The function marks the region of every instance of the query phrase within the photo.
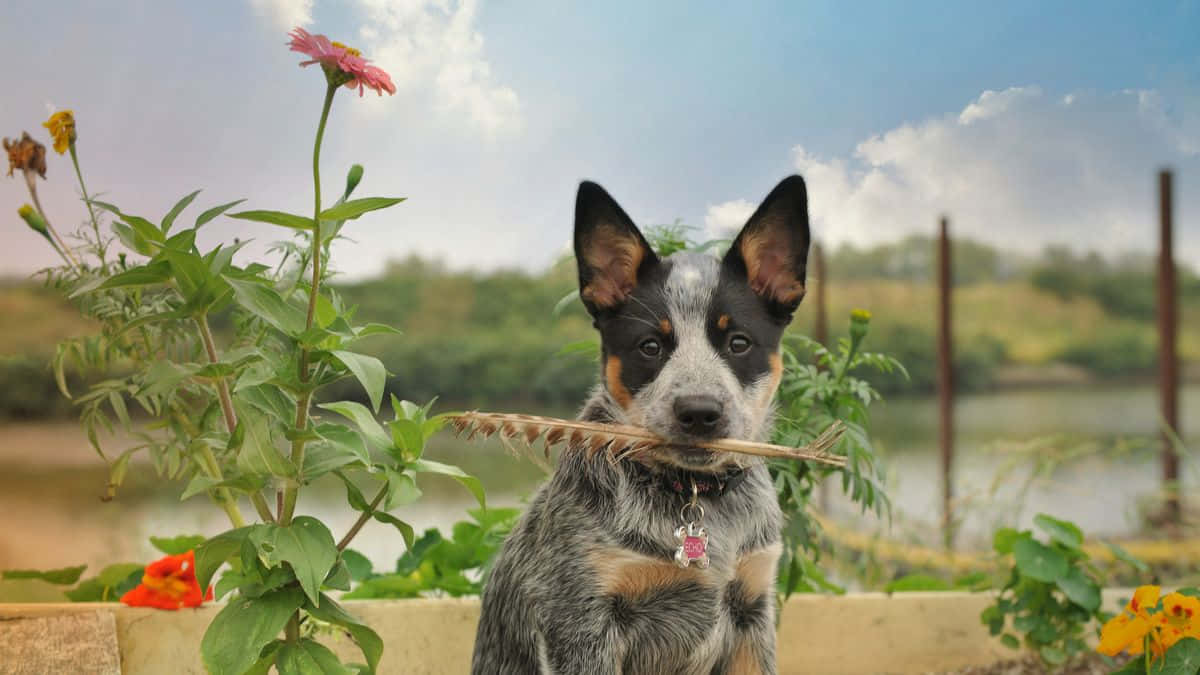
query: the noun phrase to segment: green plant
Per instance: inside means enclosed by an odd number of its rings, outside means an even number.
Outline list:
[[[880,398],[878,392],[866,381],[851,374],[862,368],[870,368],[882,373],[898,372],[907,376],[904,366],[891,356],[859,350],[868,332],[870,314],[862,309],[851,313],[848,338],[838,339],[836,353],[805,336],[789,335],[783,349],[783,374],[778,397],[779,405],[772,442],[795,447],[809,442],[836,420],[841,420],[847,431],[833,452],[847,456],[847,467],[841,470],[816,465],[771,460],[769,466],[787,522],[783,533],[784,549],[780,561],[778,588],[784,598],[796,591],[841,590],[826,580],[814,563],[800,551],[818,558],[817,523],[806,515],[815,488],[835,471],[841,471],[841,489],[865,511],[869,508],[879,515],[890,514],[890,505],[884,489],[877,453],[869,435],[869,406]]]
[[[1085,628],[1094,620],[1104,622],[1109,616],[1101,610],[1101,577],[1082,548],[1083,534],[1075,524],[1038,513],[1033,522],[1045,535],[1044,541],[1035,537],[1032,531],[1001,528],[994,534],[993,549],[1004,560],[1013,559],[1007,582],[1001,588],[995,602],[983,611],[981,619],[992,635],[999,635],[1004,644],[1015,649],[1024,644],[1050,666],[1061,666],[1088,648],[1083,640]]]
[[[473,520],[454,523],[449,539],[436,529],[428,529],[397,561],[394,572],[376,574],[364,557],[355,555],[357,565],[350,568],[351,577],[357,584],[344,598],[409,598],[430,595],[464,596],[480,594],[492,560],[519,516],[521,510],[514,508],[494,508],[468,511]]]
[[[323,204],[319,168],[323,135],[336,91],[345,85],[391,90],[386,74],[361,59],[342,59],[347,49],[297,29],[292,34],[292,49],[309,54],[324,70],[326,85],[312,156],[314,200],[311,217],[264,209],[227,213],[242,199],[210,208],[185,227],[178,221],[200,191],[184,196],[157,223],[85,194],[93,228],[78,231],[83,246],[60,250],[66,265],[48,272],[49,282],[77,301],[82,312],[99,323],[100,333],[62,343],[54,362],[60,388],[68,395],[64,368],[69,359],[86,370],[108,375],[76,399],[88,437],[110,466],[109,497],[118,489],[136,453],[147,453],[161,477],[182,482],[184,499],[205,494],[223,509],[234,528],[195,545],[195,579],[204,590],[222,565],[230,566],[214,589],[219,596],[235,592],[208,628],[200,648],[205,665],[212,673],[266,672],[273,664],[280,673],[345,671],[331,652],[312,638],[322,623],[345,629],[363,651],[366,671],[375,672],[383,649],[382,640],[323,591],[349,589],[351,557],[343,552],[370,518],[396,526],[410,548],[414,546],[413,527],[388,512],[419,499],[418,473],[443,474],[459,481],[485,506],[482,485],[458,468],[422,457],[426,442],[444,423],[425,407],[391,397],[393,418],[384,425],[375,418],[385,394],[386,369],[380,360],[354,349],[367,336],[396,332],[386,325],[356,323],[355,309],[328,287],[330,245],[348,221],[401,202],[402,198],[350,198],[363,176],[362,166],[351,167],[341,196],[333,205]],[[274,268],[257,262],[235,264],[245,240],[204,250],[196,246],[199,229],[221,215],[288,228],[297,238],[276,245],[284,260]],[[319,519],[296,514],[302,487],[334,475],[345,483],[350,506],[361,514],[339,541]],[[312,405],[320,388],[348,378],[357,380],[371,406],[348,400]],[[138,442],[113,458],[103,451],[100,437],[117,423]],[[130,567],[122,577],[101,580],[103,597],[112,598],[135,574]],[[102,235],[92,207],[111,214],[114,239]],[[252,504],[261,522],[248,524],[241,511],[242,498]],[[226,344],[220,344],[211,326],[218,318],[229,330]],[[63,137],[76,159],[74,119]],[[374,496],[365,498],[359,484],[370,484]],[[134,405],[148,421],[135,422]]]

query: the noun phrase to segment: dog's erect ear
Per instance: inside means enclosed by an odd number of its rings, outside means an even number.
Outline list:
[[[611,196],[596,183],[586,181],[581,183],[577,194],[575,218],[574,244],[579,276],[580,296],[591,314],[617,307],[627,299],[647,270],[658,263],[657,257],[633,222]]]
[[[723,262],[730,271],[745,278],[755,293],[766,300],[773,313],[783,318],[790,318],[804,296],[807,258],[810,241],[806,188],[803,179],[797,175],[792,175],[781,182],[772,190],[749,219],[734,241]]]

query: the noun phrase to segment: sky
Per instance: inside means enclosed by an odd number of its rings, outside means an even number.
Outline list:
[[[89,2],[9,0],[0,32],[5,94],[0,102],[0,136],[16,137],[25,129],[50,145],[41,123],[52,109],[70,108],[77,117],[80,159],[88,187],[127,212],[158,220],[180,196],[203,187],[196,209],[245,197],[247,207],[310,213],[312,206],[311,151],[323,93],[323,75],[285,47],[287,30],[298,25],[359,48],[396,81],[396,96],[338,92],[321,156],[325,195],[336,194],[351,163],[367,168],[356,196],[404,196],[408,202],[354,221],[334,251],[334,263],[350,279],[378,274],[390,260],[418,253],[458,269],[545,268],[570,242],[575,188],[582,178],[600,181],[640,225],[683,219],[700,239],[734,232],[778,180],[799,172],[808,182],[813,233],[823,243],[867,246],[933,230],[941,213],[949,216],[953,233],[1031,254],[1052,243],[1117,255],[1156,247],[1156,171],[1175,170],[1177,254],[1184,263],[1200,263],[1200,0],[1148,2],[654,2],[563,3],[552,0],[223,0],[209,3],[139,0]],[[24,276],[55,262],[54,253],[12,213],[28,199],[22,179],[0,179],[0,242],[0,277]],[[86,217],[68,159],[51,154],[48,179],[38,185],[51,222],[69,231]],[[245,255],[258,255],[285,230],[221,218],[201,230],[201,249],[235,236],[254,240]]]

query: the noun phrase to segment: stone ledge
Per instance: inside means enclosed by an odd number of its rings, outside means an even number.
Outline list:
[[[1001,645],[980,622],[979,615],[992,600],[992,593],[915,592],[887,595],[879,593],[792,596],[783,610],[778,639],[779,673],[855,674],[860,673],[926,673],[992,663],[1014,656],[1014,652]],[[386,642],[381,674],[432,675],[468,672],[479,609],[478,599],[428,599],[346,602],[347,609],[373,627]],[[8,618],[28,619],[107,614],[114,619],[122,673],[126,675],[148,675],[160,673],[204,674],[198,650],[202,634],[221,605],[172,612],[110,604],[0,604],[0,663],[5,663]],[[324,641],[345,659],[361,661],[361,655],[349,638],[334,635]],[[1105,590],[1105,605],[1115,610],[1119,598],[1131,595],[1129,590]],[[78,647],[63,645],[62,653],[73,653]]]

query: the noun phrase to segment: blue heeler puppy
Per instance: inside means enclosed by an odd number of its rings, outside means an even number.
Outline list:
[[[474,674],[648,674],[775,673],[774,584],[780,545],[781,515],[766,467],[760,461],[686,446],[689,441],[722,437],[761,441],[770,435],[773,397],[781,378],[780,338],[803,296],[809,236],[805,184],[800,176],[790,176],[773,189],[739,233],[724,259],[684,251],[660,260],[626,213],[597,183],[583,182],[577,194],[574,241],[582,298],[602,338],[602,376],[579,419],[642,426],[679,444],[637,459],[616,462],[569,447],[504,546],[486,586],[472,665]]]

